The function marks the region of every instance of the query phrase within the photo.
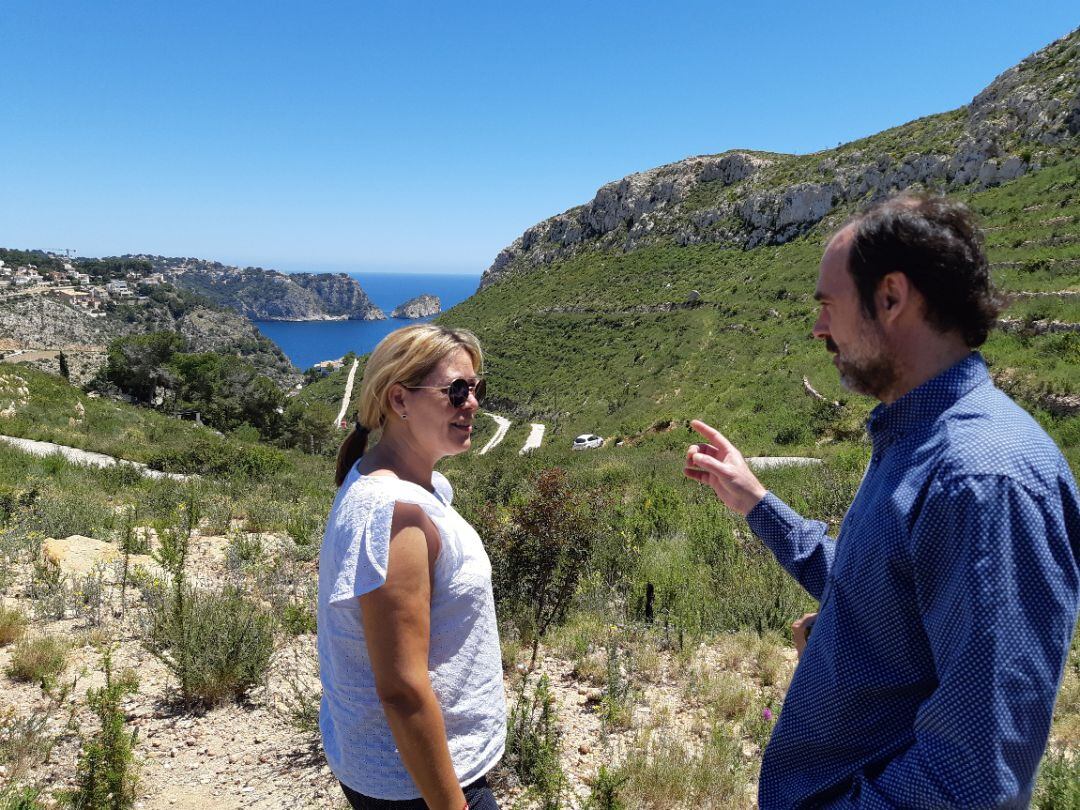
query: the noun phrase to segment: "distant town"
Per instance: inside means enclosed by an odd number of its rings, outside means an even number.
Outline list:
[[[32,263],[13,265],[0,258],[0,302],[26,297],[49,295],[60,301],[83,309],[92,317],[105,317],[105,306],[111,303],[142,303],[149,300],[147,296],[140,294],[138,286],[155,286],[166,283],[163,274],[158,273],[142,276],[132,271],[127,272],[124,278],[116,278],[94,284],[89,274],[79,271],[74,264],[59,257],[53,257],[62,262],[62,270],[45,270]]]

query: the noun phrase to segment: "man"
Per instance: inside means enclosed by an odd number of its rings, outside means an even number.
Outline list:
[[[824,523],[803,519],[760,484],[734,445],[704,422],[692,423],[710,442],[688,448],[686,475],[709,485],[729,508],[746,516],[751,528],[792,575],[820,602],[820,610],[762,762],[758,801],[762,809],[823,807],[914,808],[1026,806],[1047,740],[1054,701],[1077,618],[1080,545],[1080,505],[1075,482],[1062,455],[1033,419],[994,386],[976,347],[984,343],[997,311],[978,232],[966,207],[943,199],[909,194],[883,202],[838,231],[823,254],[815,296],[821,309],[812,334],[826,343],[845,387],[881,400],[868,421],[873,457],[836,540],[827,537]]]

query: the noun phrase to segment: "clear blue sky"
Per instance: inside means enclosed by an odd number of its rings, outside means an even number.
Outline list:
[[[390,269],[483,271],[499,250],[535,222],[590,199],[600,184],[691,155],[737,148],[810,152],[965,103],[1002,71],[1080,23],[1075,2],[759,2],[485,2],[205,0],[0,0],[0,246],[76,249],[82,256],[143,252],[195,256],[287,269]]]

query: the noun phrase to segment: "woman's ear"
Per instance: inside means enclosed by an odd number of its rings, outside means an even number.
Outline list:
[[[407,410],[405,398],[407,391],[400,383],[393,383],[388,390],[388,399],[390,407],[399,417],[404,418]]]

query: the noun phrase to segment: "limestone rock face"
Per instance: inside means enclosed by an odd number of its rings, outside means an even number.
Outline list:
[[[649,244],[722,243],[742,250],[765,244],[782,244],[802,234],[844,205],[847,210],[912,186],[948,191],[963,187],[985,188],[1009,181],[1039,167],[1044,160],[1075,153],[1080,146],[1080,28],[1002,73],[965,108],[924,118],[868,138],[810,155],[789,155],[742,151],[690,158],[636,174],[602,186],[591,201],[536,224],[500,252],[481,279],[481,289],[504,277],[569,258],[585,250],[630,251]]]
[[[380,320],[386,317],[370,300],[357,281],[346,274],[286,274],[275,270],[258,267],[239,268],[201,259],[152,256],[136,256],[149,260],[155,271],[163,273],[171,283],[206,297],[217,305],[230,309],[252,320],[278,320],[295,321],[341,319],[364,320]]]
[[[382,320],[387,317],[371,300],[358,282],[346,273],[324,274],[298,273],[290,275],[290,279],[305,289],[315,294],[322,303],[327,315],[354,320]]]
[[[433,316],[440,312],[441,303],[439,297],[428,294],[421,294],[399,305],[392,311],[391,316],[395,318],[415,319]]]

